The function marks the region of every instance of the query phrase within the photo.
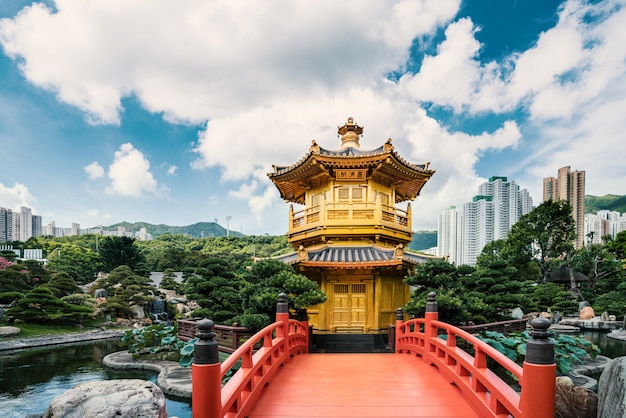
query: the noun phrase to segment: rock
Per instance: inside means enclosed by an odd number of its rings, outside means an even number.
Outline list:
[[[582,308],[579,313],[579,319],[584,320],[589,320],[595,317],[595,313],[592,307],[591,306],[587,306],[583,308]]]
[[[619,357],[614,359],[608,367],[601,374],[598,384],[598,391],[599,395],[598,404],[598,418],[607,418],[622,417],[626,416],[626,357]]]
[[[538,315],[542,318],[551,319],[551,315],[552,316],[550,312],[542,312]]]
[[[601,315],[600,317],[602,321],[607,321],[611,320],[609,318],[609,313],[606,311],[604,311]]]
[[[517,307],[513,309],[511,313],[511,317],[516,319],[520,319],[524,317],[524,313],[520,307]]]
[[[81,384],[70,390],[54,398],[45,413],[43,418],[80,418],[87,417],[110,418],[126,417],[133,418],[167,418],[167,413],[165,407],[165,397],[160,388],[151,382],[138,379],[124,379],[122,380],[96,381]]]
[[[596,418],[598,405],[598,397],[594,392],[583,387],[575,386],[569,377],[560,376],[556,378],[555,405],[555,418]]]
[[[21,331],[20,328],[12,326],[3,326],[1,327],[0,328],[0,338],[5,337],[9,337],[18,335]]]
[[[579,312],[584,308],[590,306],[588,301],[581,301],[580,303],[579,301],[579,306],[578,310]]]
[[[609,315],[608,320],[611,321],[616,321],[616,316],[614,315]]]
[[[102,289],[96,289],[94,292],[94,296],[96,299],[100,298],[104,298],[106,299],[108,297],[106,289],[100,288]]]
[[[559,311],[555,311],[552,316],[551,321],[551,323],[556,324],[557,324],[563,319],[562,315]]]
[[[143,307],[138,305],[133,305],[131,306],[130,307],[130,311],[135,319],[142,319],[145,317],[145,313]]]

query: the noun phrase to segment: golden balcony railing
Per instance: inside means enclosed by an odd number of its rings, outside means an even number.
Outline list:
[[[353,228],[382,227],[393,229],[406,233],[411,233],[411,209],[409,204],[406,210],[377,202],[365,202],[361,203],[325,203],[295,211],[290,206],[290,213],[289,236],[314,229],[349,227]]]

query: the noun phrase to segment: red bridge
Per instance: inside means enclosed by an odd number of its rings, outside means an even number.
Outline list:
[[[554,362],[554,348],[547,336],[548,320],[533,320],[533,338],[527,342],[526,360],[522,368],[490,346],[465,331],[438,320],[437,306],[434,293],[430,293],[425,317],[404,322],[400,309],[396,323],[395,354],[308,354],[308,323],[289,319],[285,295],[280,295],[275,323],[258,332],[220,364],[217,343],[213,338],[212,320],[199,321],[192,370],[192,400],[193,416],[198,418],[277,417],[485,417],[552,418],[554,413],[556,366]],[[517,378],[522,392],[514,390],[487,366],[495,363]],[[222,379],[238,361],[242,365],[226,384],[222,385]]]

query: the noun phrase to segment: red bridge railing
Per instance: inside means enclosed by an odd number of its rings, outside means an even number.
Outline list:
[[[229,418],[244,417],[251,412],[259,398],[263,387],[272,380],[278,371],[279,367],[289,362],[290,358],[297,354],[308,353],[308,323],[289,319],[286,295],[280,294],[277,309],[276,321],[256,334],[237,349],[221,364],[219,360],[218,345],[214,339],[215,335],[212,331],[214,324],[209,320],[202,320],[197,323],[199,340],[194,347],[194,362],[192,366],[192,401],[194,417],[211,418],[225,417]],[[241,366],[222,388],[222,378],[240,361]]]
[[[492,347],[465,331],[446,323],[439,321],[435,293],[430,293],[428,299],[425,317],[404,322],[400,308],[396,324],[396,353],[403,353],[421,356],[423,360],[437,367],[443,377],[457,386],[482,417],[553,418],[555,411],[555,389],[556,369],[553,344],[547,337],[548,320],[540,318],[532,321],[533,339],[527,342],[526,359],[521,367]],[[488,367],[488,359],[491,359],[516,378],[521,386],[521,394],[512,389],[506,382]],[[469,346],[472,350],[466,350],[458,346],[459,341],[464,346]]]

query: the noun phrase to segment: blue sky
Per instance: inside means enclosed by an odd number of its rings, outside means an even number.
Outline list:
[[[0,206],[17,210],[24,205],[58,227],[79,223],[84,228],[126,221],[186,225],[202,221],[217,221],[245,234],[281,234],[287,231],[288,207],[267,177],[272,165],[290,165],[304,156],[314,138],[323,148],[338,149],[337,129],[350,117],[366,128],[360,146],[374,150],[390,138],[403,157],[414,164],[429,161],[436,172],[412,205],[414,230],[434,230],[439,211],[470,200],[480,183],[492,176],[507,176],[531,192],[536,205],[541,202],[542,179],[564,166],[586,171],[586,194],[626,194],[624,138],[626,123],[626,1],[485,0],[327,1],[232,0],[227,2],[144,0],[51,0],[43,2],[0,0]]]

